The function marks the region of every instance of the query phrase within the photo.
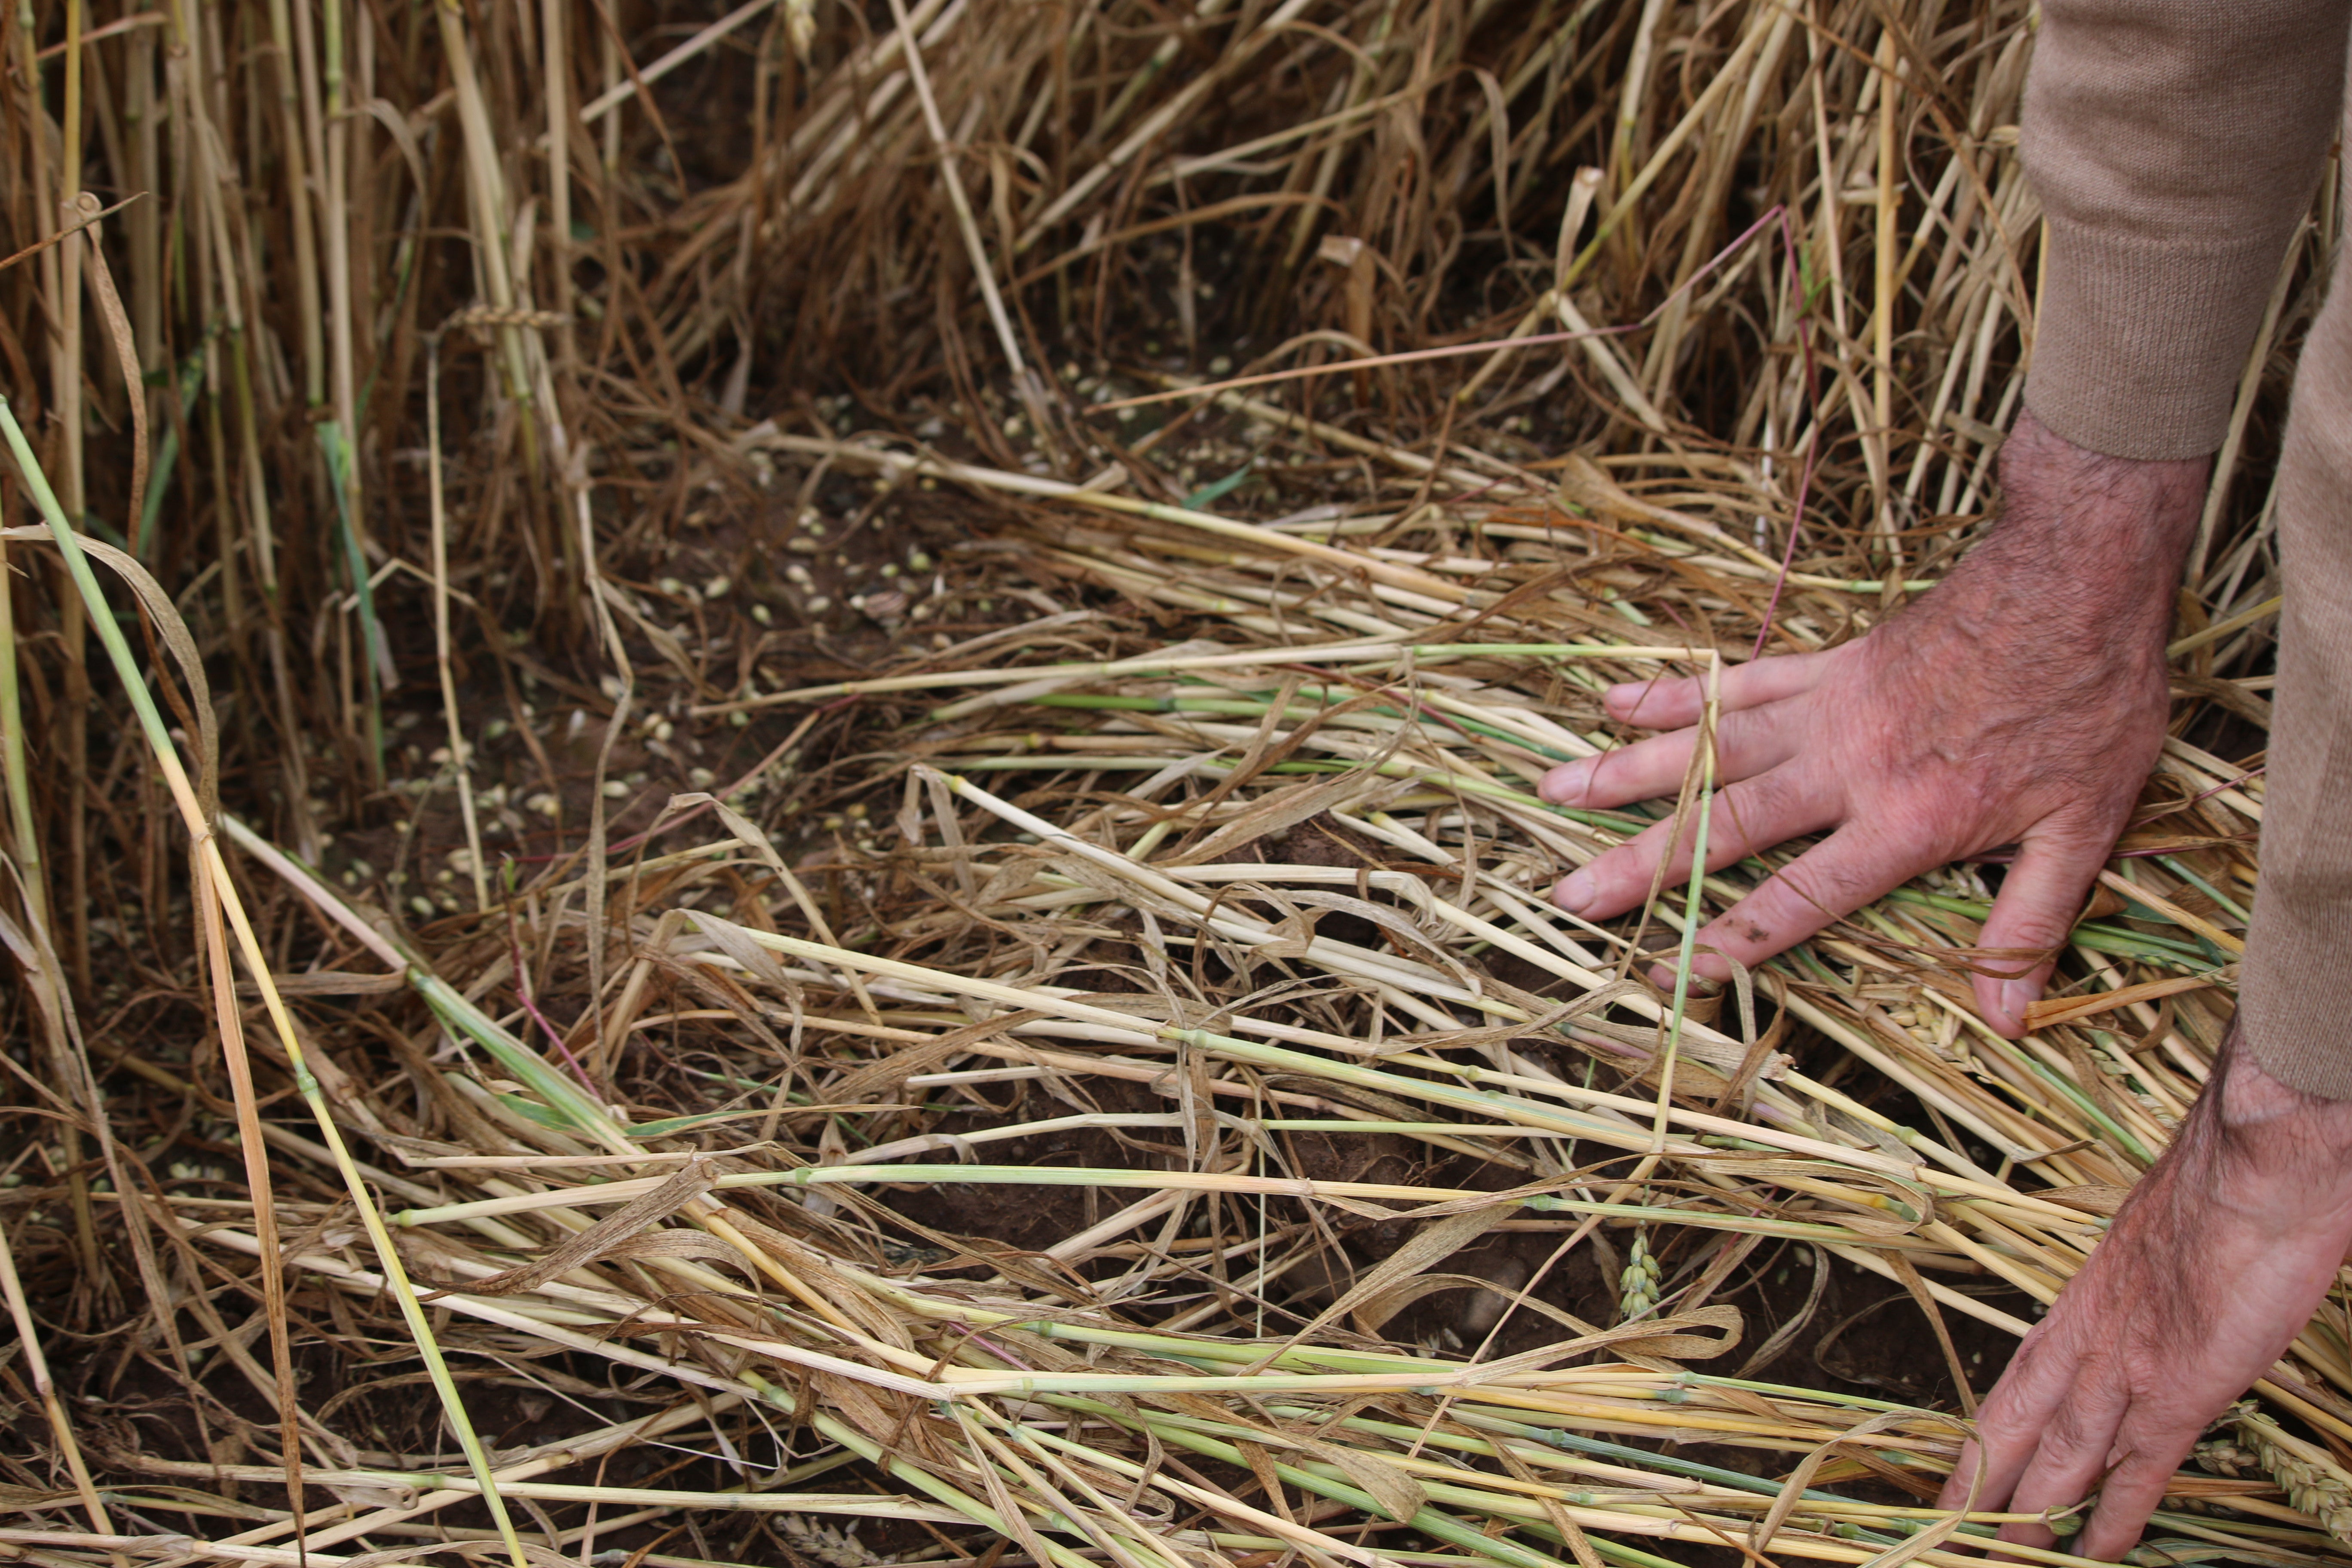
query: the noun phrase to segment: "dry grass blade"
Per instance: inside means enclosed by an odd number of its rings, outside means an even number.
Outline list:
[[[22,1352],[0,1372],[0,1554],[40,1565],[400,1563],[471,1554],[609,1568],[1373,1564],[1666,1568],[1696,1555],[1966,1568],[2009,1516],[1933,1510],[1969,1410],[2210,1074],[2253,891],[2278,573],[2271,497],[2284,359],[2309,324],[2341,213],[2324,201],[2284,266],[2242,378],[2172,652],[2179,706],[2162,763],[2024,1040],[1990,1034],[1969,1000],[1997,867],[1946,867],[1706,997],[1639,979],[1801,847],[1662,885],[1643,911],[1596,924],[1551,907],[1550,880],[1679,808],[1704,845],[1715,759],[1703,748],[1681,801],[1602,813],[1545,805],[1540,773],[1623,742],[1602,689],[1841,643],[1933,587],[1983,522],[2032,338],[2039,214],[2015,149],[2031,8],[1867,0],[1402,0],[1393,5],[909,0],[884,18],[781,4],[134,6],[70,0],[14,16],[0,340],[14,475],[47,527],[0,529],[0,938],[7,961],[0,1275]],[[2339,1562],[2352,1451],[2352,1343],[2340,1289],[2168,1493],[2140,1563]],[[88,223],[89,191],[150,193],[116,225]]]

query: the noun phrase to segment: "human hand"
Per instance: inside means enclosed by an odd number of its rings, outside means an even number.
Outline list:
[[[2169,706],[2165,649],[2183,556],[2200,513],[2206,462],[2142,462],[2102,457],[2064,442],[2025,414],[2002,451],[2004,517],[1938,586],[1860,639],[1822,653],[1761,659],[1724,671],[1716,751],[1722,788],[1709,823],[1709,871],[1805,833],[1835,831],[1699,932],[1696,942],[1752,966],[1932,868],[2003,845],[2018,847],[1979,945],[2020,955],[1988,959],[1975,980],[1979,1012],[1998,1031],[2015,1037],[2070,931],[2160,750]],[[1677,793],[1692,756],[1706,690],[1702,678],[1612,687],[1603,699],[1613,718],[1669,732],[1549,772],[1538,790],[1551,803],[1601,810]],[[1671,820],[1650,828],[1560,881],[1554,900],[1585,919],[1606,920],[1645,902],[1663,857],[1668,883],[1688,876],[1693,834]],[[1694,972],[1718,982],[1731,973],[1723,958],[1701,952]]]
[[[2132,1547],[2173,1473],[2209,1424],[2271,1367],[2319,1306],[2352,1240],[2352,1103],[2308,1097],[2268,1077],[2241,1047],[2234,1027],[2207,1089],[2164,1155],[2138,1183],[2082,1270],[2028,1335],[1978,1416],[1979,1438],[1964,1447],[1939,1506],[1966,1507],[1980,1463],[1973,1507],[1985,1511],[2035,1512],[2071,1506],[2096,1489],[2099,1501],[2073,1551],[2112,1561]],[[2009,1524],[2001,1539],[2046,1548],[2053,1535],[2040,1524]]]

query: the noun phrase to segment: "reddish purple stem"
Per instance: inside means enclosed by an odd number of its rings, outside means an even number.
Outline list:
[[[515,972],[517,994],[526,1013],[544,1031],[556,1051],[580,1082],[593,1095],[598,1095],[598,1089],[581,1063],[565,1043],[560,1032],[540,1009],[530,993],[526,964],[516,931],[511,907],[506,911],[510,962]]]

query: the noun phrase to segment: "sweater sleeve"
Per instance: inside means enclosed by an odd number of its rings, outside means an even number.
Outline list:
[[[2236,381],[2264,310],[2284,247],[2309,203],[2342,110],[2348,0],[2045,0],[2021,128],[2026,171],[2045,210],[2045,251],[2026,403],[2045,426],[2073,443],[2110,455],[2144,460],[2209,455],[2223,439]]]

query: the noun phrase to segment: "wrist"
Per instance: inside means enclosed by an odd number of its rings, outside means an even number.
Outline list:
[[[1999,518],[1950,576],[1970,605],[1984,634],[2013,635],[2017,626],[2032,622],[2057,639],[2154,650],[2158,658],[2172,627],[2181,569],[2201,517],[2210,460],[2141,460],[2110,457],[2075,446],[2041,425],[2029,411],[2022,414],[2000,452],[2001,503]]]
[[[2284,1216],[2299,1223],[2327,1213],[2352,1225],[2352,1101],[2328,1100],[2294,1089],[2264,1071],[2235,1033],[2204,1098],[2181,1130],[2178,1144],[2188,1178],[2251,1219]]]
[[[2291,1087],[2264,1070],[2241,1037],[2229,1054],[2221,1079],[2216,1118],[2219,1126],[2229,1138],[2273,1141],[2291,1133],[2352,1151],[2352,1100],[2328,1100]]]
[[[2051,430],[2026,409],[2001,447],[1999,462],[2004,501],[1999,531],[2056,533],[2081,542],[2087,536],[2110,535],[2142,545],[2136,558],[2187,549],[2200,521],[2211,459],[2138,459],[2115,457],[2076,445]]]

